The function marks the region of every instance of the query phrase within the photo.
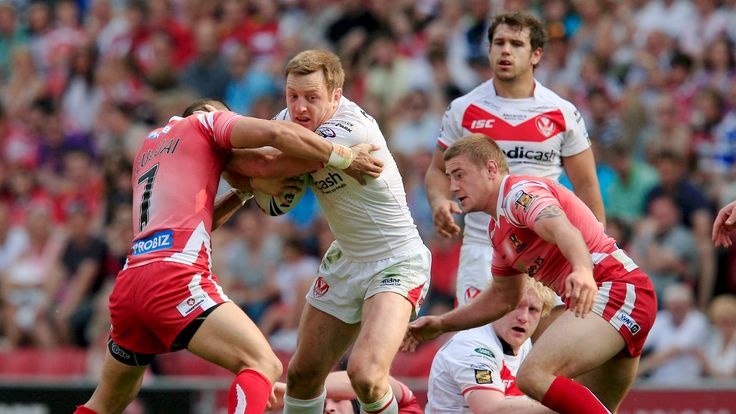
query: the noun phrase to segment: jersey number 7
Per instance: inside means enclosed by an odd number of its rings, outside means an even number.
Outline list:
[[[143,192],[140,207],[140,218],[139,231],[142,231],[147,224],[149,217],[150,200],[152,193],[152,189],[158,168],[159,164],[157,163],[138,178],[137,185],[145,183],[144,191]]]

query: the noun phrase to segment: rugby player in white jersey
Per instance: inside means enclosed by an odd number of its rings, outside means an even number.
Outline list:
[[[401,343],[407,324],[422,302],[428,288],[431,256],[420,237],[408,208],[402,178],[376,121],[358,106],[341,95],[344,73],[338,57],[330,52],[311,50],[296,55],[285,67],[287,109],[278,114],[277,119],[291,120],[335,143],[372,144],[381,148],[371,154],[385,164],[378,179],[368,178],[365,185],[331,166],[312,173],[314,191],[336,239],[325,254],[312,288],[307,295],[307,302],[300,321],[298,345],[288,367],[285,413],[322,413],[325,396],[324,382],[331,369],[353,343],[347,371],[363,412],[397,414],[397,404],[388,381],[390,364]]]
[[[563,99],[533,79],[533,68],[542,58],[542,49],[547,38],[543,24],[528,14],[515,12],[496,16],[489,27],[489,59],[493,72],[493,77],[465,95],[454,100],[445,112],[437,147],[425,178],[426,190],[438,234],[445,237],[456,236],[460,230],[453,220],[452,214],[462,213],[449,190],[449,178],[445,175],[444,150],[458,139],[471,133],[482,133],[496,141],[506,155],[511,173],[544,177],[557,180],[564,167],[577,195],[593,212],[599,221],[605,224],[604,210],[596,173],[594,159],[583,120],[573,104]],[[457,278],[456,293],[458,304],[465,304],[488,285],[491,274],[491,260],[493,253],[488,234],[490,216],[482,212],[466,213],[463,241]]]
[[[552,290],[532,278],[526,278],[526,291],[516,308],[495,322],[458,333],[439,350],[433,361],[428,384],[428,401],[425,414],[474,414],[511,412],[534,414],[545,414],[554,412],[526,396],[516,387],[516,373],[532,346],[530,338],[543,318],[548,315],[555,303],[555,295]]]

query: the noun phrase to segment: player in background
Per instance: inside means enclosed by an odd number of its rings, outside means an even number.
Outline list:
[[[110,297],[111,331],[99,385],[88,402],[77,408],[76,413],[120,413],[137,395],[146,368],[156,354],[185,349],[236,374],[228,396],[228,413],[263,413],[271,393],[272,382],[281,375],[282,367],[263,336],[250,319],[226,297],[211,271],[210,232],[249,198],[242,190],[234,190],[214,201],[219,180],[227,155],[232,148],[249,148],[272,146],[292,155],[325,163],[342,171],[349,166],[362,169],[368,176],[374,163],[368,145],[352,149],[326,141],[317,135],[287,122],[246,118],[231,112],[219,101],[201,100],[191,105],[181,117],[172,117],[166,125],[150,133],[136,156],[132,180],[134,191],[134,240],[124,268],[118,275]]]
[[[555,303],[555,293],[533,278],[526,278],[525,293],[516,308],[493,323],[457,333],[435,354],[429,378],[426,414],[470,413],[474,414],[495,413],[508,413],[547,414],[553,412],[536,401],[528,398],[519,390],[515,383],[517,371],[532,347],[530,338],[536,329],[540,319],[548,316]]]
[[[359,414],[360,406],[346,371],[332,371],[325,380],[326,398],[323,414]],[[399,414],[422,414],[423,412],[411,390],[405,384],[393,377],[389,376],[388,380],[397,402]],[[274,385],[275,401],[272,405],[272,409],[277,409],[283,407],[283,397],[286,391],[286,384],[281,382],[276,382]]]
[[[421,341],[433,338],[444,332],[462,330],[495,321],[516,307],[523,294],[525,272],[550,287],[564,300],[568,310],[562,313],[537,340],[518,372],[517,385],[523,393],[562,414],[604,414],[615,412],[634,380],[643,345],[656,316],[656,297],[650,280],[604,231],[603,226],[584,203],[571,192],[551,179],[528,176],[509,175],[506,157],[494,141],[481,134],[474,134],[457,141],[443,154],[451,189],[465,211],[484,211],[493,217],[489,231],[494,251],[492,271],[493,280],[489,287],[468,304],[440,316],[422,317],[409,325],[403,348],[411,351]]]
[[[300,321],[297,348],[288,366],[285,414],[322,414],[326,393],[324,387],[325,378],[352,343],[353,346],[346,370],[364,412],[397,414],[397,402],[388,381],[390,365],[400,345],[410,317],[417,312],[428,289],[431,254],[421,239],[410,213],[401,176],[376,121],[353,102],[342,96],[344,72],[338,57],[327,51],[307,50],[294,57],[285,67],[287,107],[275,119],[289,120],[324,137],[327,141],[345,145],[368,144],[381,146],[373,155],[383,162],[384,170],[377,179],[367,179],[365,185],[335,168],[325,168],[312,173],[312,187],[336,239],[323,257],[317,276],[307,296],[307,302]],[[255,174],[243,168],[236,158],[232,164],[243,175]],[[301,162],[301,172],[316,170],[314,163]],[[293,168],[299,160],[290,160],[287,164],[279,163],[279,168]]]
[[[540,60],[547,35],[542,23],[528,14],[516,12],[495,16],[488,31],[490,45],[488,57],[494,77],[465,95],[454,100],[445,112],[437,147],[425,178],[425,185],[437,233],[444,237],[453,237],[461,231],[451,216],[462,212],[452,197],[442,155],[446,148],[463,136],[472,133],[482,133],[495,140],[505,153],[511,173],[537,176],[557,180],[564,168],[577,194],[590,208],[600,222],[605,223],[604,210],[596,173],[594,158],[582,117],[573,104],[563,99],[534,79],[534,68]],[[490,218],[485,212],[466,212],[464,232],[457,278],[456,297],[458,304],[465,304],[487,286],[490,280],[492,252],[487,232]]]
[[[712,232],[712,239],[716,246],[731,247],[732,243],[731,234],[736,228],[736,200],[723,207],[719,212],[714,222]]]

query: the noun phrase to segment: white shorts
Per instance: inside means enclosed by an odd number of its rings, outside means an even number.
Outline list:
[[[470,244],[464,244],[461,248],[456,283],[456,298],[458,306],[464,305],[477,296],[480,292],[488,287],[492,279],[492,273],[491,269],[493,253],[493,249],[491,245]],[[559,296],[555,295],[555,306],[564,304]]]
[[[456,298],[458,306],[466,304],[483,290],[487,288],[491,279],[491,266],[493,254],[493,247],[489,244],[485,245],[475,244],[463,244],[461,248],[456,283]]]
[[[413,305],[413,317],[417,314],[429,288],[429,277],[431,265],[431,253],[424,245],[410,252],[385,259],[371,262],[356,262],[344,255],[338,243],[333,242],[321,262],[318,275],[306,296],[307,302],[314,307],[331,315],[348,324],[360,323],[363,302],[378,293],[385,292],[395,292],[405,297]]]

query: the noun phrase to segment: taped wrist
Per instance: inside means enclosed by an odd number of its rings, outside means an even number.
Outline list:
[[[355,157],[351,149],[345,146],[339,144],[333,143],[333,149],[330,155],[327,165],[332,166],[339,169],[346,169],[351,164]]]

